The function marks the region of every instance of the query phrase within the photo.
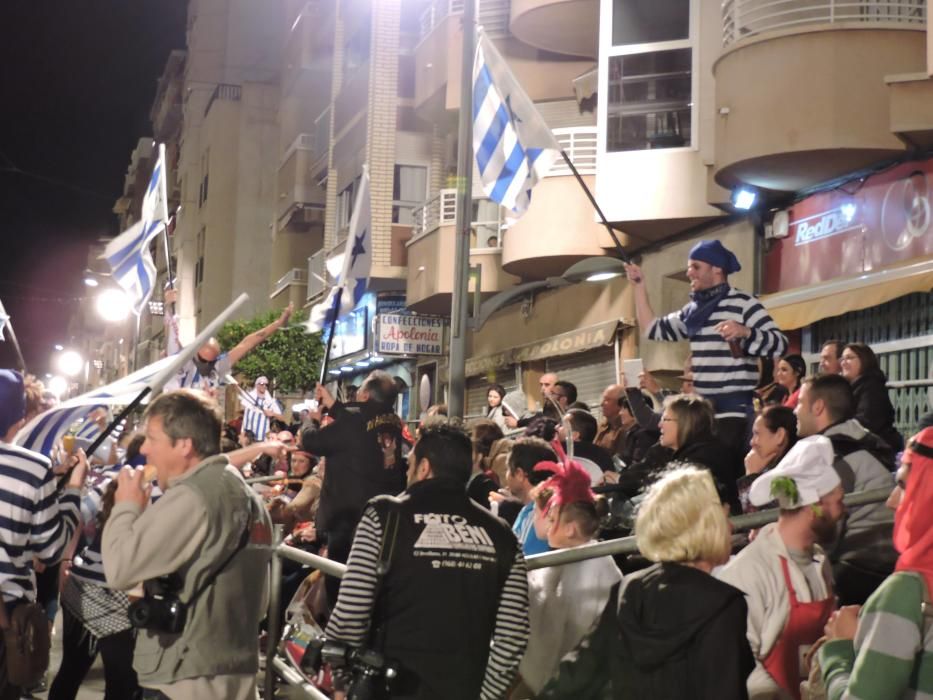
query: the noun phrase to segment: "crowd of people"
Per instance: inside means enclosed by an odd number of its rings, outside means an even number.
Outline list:
[[[49,623],[59,599],[63,618],[62,661],[51,683],[49,698],[74,698],[97,654],[103,658],[108,698],[255,698],[259,653],[270,613],[284,619],[293,593],[325,641],[309,647],[296,665],[332,696],[470,700],[557,698],[901,698],[933,693],[928,604],[933,571],[932,427],[905,441],[899,433],[878,360],[866,344],[829,341],[821,347],[819,371],[811,372],[756,299],[728,284],[740,262],[717,241],[703,241],[689,253],[690,304],[675,313],[654,315],[637,265],[628,266],[640,326],[648,338],[689,341],[691,355],[679,391],[667,390],[646,370],[635,387],[622,378],[604,389],[597,412],[580,401],[572,378],[543,373],[536,402],[516,406],[503,385],[489,385],[485,416],[465,423],[432,406],[412,433],[395,411],[398,385],[388,373],[373,370],[350,399],[319,387],[288,424],[263,375],[242,395],[243,415],[224,425],[210,394],[226,356],[213,345],[197,355],[195,388],[186,379],[148,404],[136,431],[128,429],[93,469],[81,449],[40,455],[13,444],[20,426],[43,408],[35,387],[14,371],[0,371],[0,587],[4,596],[0,699],[15,698],[42,675],[14,652]],[[282,524],[289,545],[346,565],[341,579],[286,560],[281,581],[268,580],[274,524]],[[632,534],[639,551],[529,569],[526,557],[591,545],[600,539]],[[729,516],[776,508],[777,520],[751,532],[733,533]],[[889,489],[889,500],[845,506],[844,494]],[[282,588],[282,609],[265,609],[270,585]],[[242,349],[245,353],[287,321],[287,313]]]

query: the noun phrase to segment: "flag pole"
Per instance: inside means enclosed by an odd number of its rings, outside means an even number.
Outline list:
[[[337,286],[334,302],[332,309],[332,316],[329,326],[329,331],[322,360],[319,378],[319,384],[323,387],[327,374],[327,370],[330,359],[332,345],[341,306],[342,295],[344,290],[342,285]]]
[[[3,329],[8,333],[15,350],[22,373],[25,374],[27,370],[26,364],[12,324],[12,320],[6,311],[2,301],[0,301],[0,316],[7,318]],[[0,333],[0,340],[2,340],[2,333]]]
[[[139,392],[135,398],[117,415],[86,450],[87,455],[93,454],[122,421],[151,393],[159,393],[167,382],[181,367],[185,365],[203,344],[207,342],[241,305],[248,300],[248,295],[243,293],[209,324],[205,327],[192,343],[182,348],[175,360],[158,374],[154,376],[151,382]]]
[[[163,171],[160,185],[162,205],[163,234],[164,250],[166,261],[167,278],[170,289],[174,289],[173,276],[172,271],[170,246],[168,236],[169,219],[167,191],[167,163],[165,155],[165,143],[159,143],[159,160],[162,164]]]
[[[621,244],[613,228],[608,221],[589,188],[584,181],[571,160],[565,149],[561,149],[560,153],[577,181],[584,191],[590,202],[599,216],[602,223],[608,232],[623,262],[627,263],[631,263],[631,259]]]
[[[451,335],[449,355],[448,396],[448,416],[462,418],[465,413],[465,378],[467,313],[469,297],[469,278],[472,201],[473,139],[472,76],[475,48],[475,0],[464,0],[462,20],[462,54],[458,140],[458,161],[455,262],[451,317]]]

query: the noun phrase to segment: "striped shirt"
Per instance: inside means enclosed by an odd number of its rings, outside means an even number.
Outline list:
[[[713,403],[718,417],[746,416],[746,411],[739,407],[746,404],[751,411],[751,396],[758,383],[759,373],[755,357],[774,357],[784,355],[788,346],[787,339],[758,300],[745,292],[730,287],[728,292],[697,334],[690,339],[684,320],[689,305],[680,310],[656,319],[649,329],[647,338],[657,341],[672,341],[689,340],[692,359],[693,382],[696,392]],[[738,322],[751,330],[750,337],[741,341],[743,357],[734,358],[730,346],[715,329],[716,325],[727,320]]]
[[[269,429],[270,421],[263,411],[270,410],[275,413],[281,413],[282,409],[276,400],[268,393],[260,396],[255,389],[249,392],[241,394],[241,402],[244,412],[242,431],[251,430],[254,434],[257,441],[263,441]]]
[[[383,528],[373,507],[367,506],[357,528],[348,561],[346,573],[342,579],[338,601],[327,626],[326,635],[356,647],[364,646],[370,628],[377,582],[376,573],[383,534]],[[481,700],[494,700],[505,697],[525,648],[529,632],[527,605],[527,572],[523,554],[517,550],[513,564],[503,587],[497,612],[491,647],[480,696]]]
[[[213,392],[223,381],[225,376],[231,372],[232,366],[227,353],[221,353],[218,357],[213,370],[210,375],[202,375],[193,359],[184,364],[175,375],[165,384],[164,391],[166,392],[182,388],[186,388],[205,391],[209,393]]]
[[[922,611],[925,587],[922,577],[915,572],[899,572],[888,577],[866,602],[859,614],[859,623],[854,641],[841,639],[829,641],[820,649],[819,658],[829,700],[888,700],[896,698],[933,698],[933,632],[929,621],[925,621]]]
[[[117,465],[97,474],[93,480],[89,477],[87,487],[81,500],[80,511],[82,523],[82,531],[84,546],[80,547],[73,557],[70,573],[78,579],[102,586],[107,586],[103,565],[101,550],[101,538],[102,532],[98,525],[98,516],[101,509],[103,496],[111,482],[117,477],[122,465]],[[153,481],[149,504],[155,503],[162,494],[157,484]]]
[[[24,598],[34,601],[33,566],[34,557],[47,566],[60,561],[67,544],[78,527],[80,491],[69,488],[59,494],[57,490],[57,476],[52,472],[50,461],[40,454],[6,443],[0,443],[0,589],[6,602]]]

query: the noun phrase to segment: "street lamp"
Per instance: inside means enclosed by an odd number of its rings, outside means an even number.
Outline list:
[[[57,359],[57,366],[60,372],[68,377],[76,376],[84,369],[84,359],[76,350],[65,350]]]
[[[106,289],[98,295],[96,302],[96,308],[98,313],[105,321],[112,322],[119,322],[125,320],[128,316],[131,310],[129,300],[125,292],[119,289]]]

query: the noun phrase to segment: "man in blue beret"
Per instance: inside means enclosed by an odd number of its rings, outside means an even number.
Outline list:
[[[743,455],[747,449],[750,424],[753,414],[753,393],[759,378],[756,357],[779,357],[787,351],[788,342],[757,298],[730,286],[727,275],[740,271],[741,266],[736,256],[717,240],[703,240],[691,248],[686,273],[691,287],[690,302],[680,310],[658,318],[651,308],[641,268],[635,264],[626,265],[627,276],[634,286],[637,317],[644,336],[655,341],[690,341],[694,390],[713,404],[716,413],[718,437]]]

